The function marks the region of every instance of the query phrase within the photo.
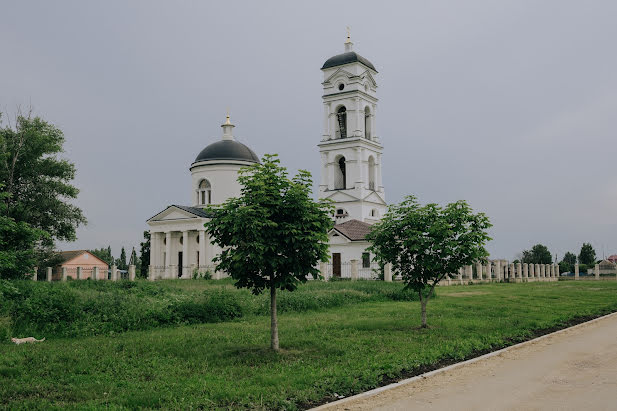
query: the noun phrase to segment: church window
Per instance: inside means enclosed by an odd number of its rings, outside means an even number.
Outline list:
[[[210,204],[211,204],[211,197],[212,195],[211,186],[208,180],[205,179],[200,182],[199,187],[198,194],[199,192],[199,204],[203,205]]]
[[[373,156],[370,156],[368,161],[369,181],[369,188],[370,190],[374,190],[376,189],[375,184],[375,161]]]
[[[347,123],[346,108],[343,106],[337,110],[337,130],[339,138],[346,138],[346,125]]]
[[[370,212],[370,217],[378,217],[378,214],[376,209],[372,209]]]
[[[342,215],[344,214],[344,210],[342,209],[337,209],[337,215]]]
[[[371,138],[371,130],[372,126],[371,121],[371,115],[369,107],[365,107],[364,123],[365,133],[365,138],[370,140]]]
[[[340,157],[335,168],[334,173],[334,189],[346,189],[346,161],[345,157]]]
[[[370,268],[370,253],[366,252],[362,253],[362,268]]]
[[[342,83],[341,82],[338,86],[338,88],[341,92],[344,88],[346,86]]]

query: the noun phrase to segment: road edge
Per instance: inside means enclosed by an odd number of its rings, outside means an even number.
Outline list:
[[[453,364],[412,377],[390,384],[332,402],[326,403],[314,408],[311,408],[310,411],[324,410],[334,406],[343,405],[349,402],[374,396],[380,393],[415,382],[419,380],[460,367],[493,357],[501,354],[542,340],[574,329],[581,328],[590,324],[601,321],[610,317],[617,316],[617,312],[613,312],[591,320],[547,334],[519,343],[467,360]]]

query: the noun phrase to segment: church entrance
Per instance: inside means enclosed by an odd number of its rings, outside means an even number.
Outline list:
[[[179,252],[178,255],[178,277],[182,277],[183,271],[183,252]]]
[[[333,276],[336,277],[341,277],[341,254],[339,253],[334,253],[332,254],[333,268]]]

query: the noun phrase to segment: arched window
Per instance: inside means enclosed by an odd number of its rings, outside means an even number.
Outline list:
[[[374,156],[370,156],[368,162],[369,182],[369,188],[370,190],[374,190],[376,189],[375,184],[375,161],[373,157]]]
[[[346,114],[346,110],[345,106],[341,106],[337,111],[337,130],[338,138],[346,138],[346,123],[347,119]]]
[[[341,156],[337,162],[337,166],[335,166],[334,177],[334,189],[346,189],[346,162],[345,157]]]
[[[365,138],[370,140],[371,138],[371,130],[372,126],[370,109],[367,105],[365,108],[364,122],[365,134]]]
[[[370,217],[376,218],[378,217],[378,213],[376,209],[371,209],[370,213]]]
[[[198,190],[198,203],[202,205],[211,204],[212,196],[211,186],[208,180],[205,179],[200,182]]]

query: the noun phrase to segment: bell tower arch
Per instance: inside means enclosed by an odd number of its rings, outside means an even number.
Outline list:
[[[321,157],[321,178],[318,197],[333,199],[337,209],[346,211],[334,215],[337,224],[352,219],[368,222],[376,222],[386,211],[385,193],[381,177],[381,162],[383,147],[376,131],[376,115],[378,102],[376,77],[378,72],[370,61],[353,51],[353,45],[348,32],[344,53],[336,55],[328,59],[321,68],[323,75],[323,93],[322,97],[324,113],[322,138],[318,145]]]

